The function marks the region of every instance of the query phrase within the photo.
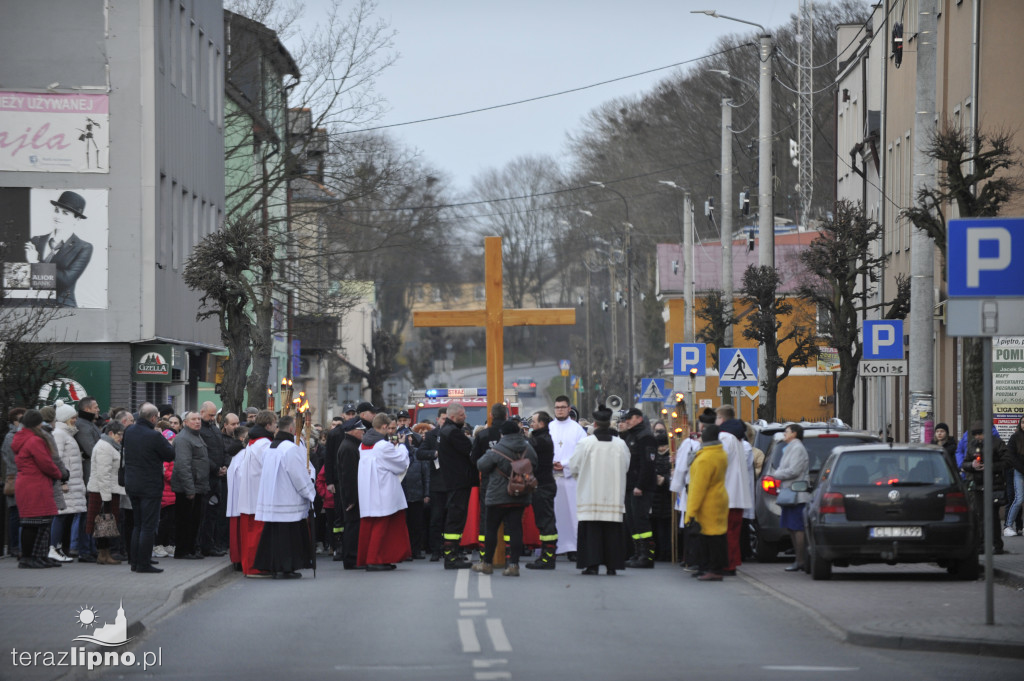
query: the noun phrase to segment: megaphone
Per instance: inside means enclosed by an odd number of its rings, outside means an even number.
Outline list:
[[[620,410],[623,404],[622,398],[616,395],[609,395],[606,400],[605,403],[608,408],[614,411]]]

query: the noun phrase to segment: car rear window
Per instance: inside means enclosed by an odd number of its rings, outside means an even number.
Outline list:
[[[862,486],[869,485],[882,486],[905,485],[948,485],[953,484],[952,476],[944,456],[940,452],[912,451],[844,452],[838,458],[831,476],[831,486]]]
[[[808,453],[810,470],[819,470],[831,451],[836,447],[862,444],[868,442],[878,442],[877,438],[854,435],[829,434],[818,437],[804,437],[803,442],[804,446]],[[781,461],[785,443],[778,439],[773,444],[771,451],[771,469],[777,468]]]

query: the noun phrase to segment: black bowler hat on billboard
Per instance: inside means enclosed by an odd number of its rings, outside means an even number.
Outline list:
[[[64,191],[56,201],[52,200],[49,202],[56,207],[65,209],[73,213],[76,218],[85,219],[84,211],[86,203],[84,198],[80,195],[72,191]]]

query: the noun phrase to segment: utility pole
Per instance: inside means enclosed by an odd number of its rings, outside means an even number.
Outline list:
[[[798,138],[799,142],[798,189],[800,200],[800,224],[807,228],[812,203],[814,178],[813,157],[813,106],[814,99],[813,70],[813,27],[814,17],[812,0],[801,0],[799,19],[799,32],[797,36],[799,69],[798,74]]]
[[[933,318],[934,298],[934,245],[931,239],[923,230],[913,229],[911,237],[911,280],[909,365],[910,415],[909,442],[928,442],[934,418],[934,322]],[[921,3],[918,22],[913,172],[913,195],[917,197],[922,189],[935,185],[936,163],[925,151],[925,141],[934,130],[936,109],[936,42],[937,18],[935,14],[936,3]]]
[[[695,306],[694,247],[693,224],[693,209],[690,192],[684,189],[684,214],[683,218],[684,226],[683,242],[684,272],[684,300],[685,304],[684,325],[684,341],[690,343],[695,342]]]
[[[721,101],[721,209],[720,238],[722,250],[722,304],[727,317],[731,317],[734,297],[733,286],[733,207],[732,198],[733,194],[732,181],[732,100],[724,97]],[[725,329],[725,347],[733,347],[733,327],[729,323]],[[728,388],[722,388],[723,404],[732,404],[732,391]]]
[[[772,38],[766,31],[760,38],[759,58],[760,62],[759,125],[759,142],[758,175],[759,179],[758,194],[759,265],[775,267],[774,245],[775,247],[772,165],[772,102],[771,85],[773,77],[772,52]]]

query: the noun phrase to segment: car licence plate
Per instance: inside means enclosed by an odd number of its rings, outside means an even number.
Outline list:
[[[904,526],[898,526],[896,527],[873,527],[869,528],[869,538],[920,538],[923,536],[922,527]]]

